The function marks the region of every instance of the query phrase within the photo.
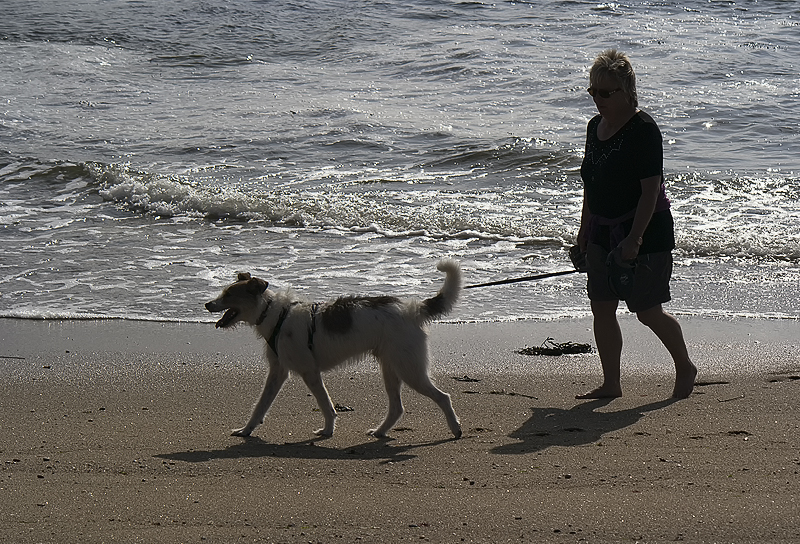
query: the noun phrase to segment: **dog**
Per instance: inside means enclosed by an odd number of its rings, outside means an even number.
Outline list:
[[[314,433],[326,438],[334,433],[336,412],[322,378],[322,373],[350,361],[361,360],[371,353],[378,360],[389,401],[388,411],[382,423],[368,433],[377,438],[385,438],[402,416],[401,385],[405,383],[417,392],[432,399],[444,413],[450,430],[457,439],[462,433],[460,422],[453,409],[450,396],[435,386],[428,373],[429,357],[425,325],[451,311],[459,298],[462,280],[459,264],[451,259],[443,259],[437,265],[438,270],[446,274],[443,286],[435,296],[424,300],[412,299],[404,300],[390,296],[345,296],[320,304],[314,304],[297,297],[287,290],[272,291],[268,289],[268,282],[245,273],[239,273],[236,282],[224,289],[219,297],[206,303],[205,308],[212,313],[225,312],[215,327],[225,329],[240,323],[250,324],[267,343],[265,350],[269,368],[265,385],[246,426],[233,430],[232,435],[246,437],[259,425],[291,372],[298,374],[314,396],[324,417],[324,426]]]

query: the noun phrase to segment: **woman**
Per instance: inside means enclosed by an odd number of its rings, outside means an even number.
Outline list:
[[[593,315],[594,333],[605,380],[598,388],[576,397],[582,399],[622,397],[620,369],[623,340],[616,314],[619,301],[624,299],[630,311],[656,334],[674,359],[676,374],[673,397],[686,399],[693,390],[697,370],[689,357],[681,328],[676,319],[662,309],[662,304],[670,300],[669,282],[672,270],[672,250],[675,246],[673,222],[666,195],[662,170],[663,156],[661,133],[650,115],[639,110],[634,71],[627,56],[615,50],[608,50],[598,56],[590,71],[590,93],[600,114],[588,122],[585,154],[581,169],[584,186],[584,200],[578,242],[581,251],[585,251],[588,276],[587,289]]]

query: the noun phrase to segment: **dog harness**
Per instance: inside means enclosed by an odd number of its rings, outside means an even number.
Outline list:
[[[267,340],[268,345],[276,355],[278,354],[277,347],[277,339],[280,333],[282,327],[292,307],[300,303],[294,302],[288,306],[283,308],[274,327],[270,336]],[[311,317],[308,334],[308,345],[309,351],[313,351],[313,338],[316,328],[315,317],[319,304],[313,304],[311,308]],[[256,322],[256,326],[260,326],[266,318],[269,309],[272,301],[270,299]]]
[[[277,356],[277,351],[276,342],[282,326],[288,314],[290,307],[285,307],[281,312],[270,336],[267,340],[268,345]],[[256,322],[256,326],[260,326],[265,320],[273,300],[268,300],[265,307]]]
[[[277,350],[276,342],[282,326],[285,320],[288,315],[291,306],[289,307],[284,307],[281,312],[271,335],[267,342],[269,346],[277,356],[278,353]]]
[[[316,331],[316,316],[320,303],[315,303],[311,305],[310,315],[310,322],[308,334],[308,345],[309,351],[313,352],[313,338]]]
[[[268,300],[266,304],[265,308],[261,314],[260,315],[256,322],[256,326],[260,326],[266,318],[267,314],[268,311],[271,304],[271,300]]]

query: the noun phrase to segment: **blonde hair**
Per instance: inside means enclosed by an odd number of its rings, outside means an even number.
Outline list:
[[[619,83],[620,88],[634,108],[638,107],[638,97],[636,87],[636,78],[633,68],[627,55],[615,49],[608,49],[597,56],[590,70],[590,85],[594,87],[603,79],[608,76],[615,78]]]

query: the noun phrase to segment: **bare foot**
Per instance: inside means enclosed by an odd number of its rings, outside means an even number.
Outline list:
[[[698,371],[694,364],[690,362],[688,367],[680,371],[676,372],[675,384],[672,396],[681,399],[688,398],[692,393]]]
[[[605,384],[597,388],[584,394],[576,395],[575,399],[592,399],[615,398],[622,397],[622,393],[621,386],[606,386]]]

